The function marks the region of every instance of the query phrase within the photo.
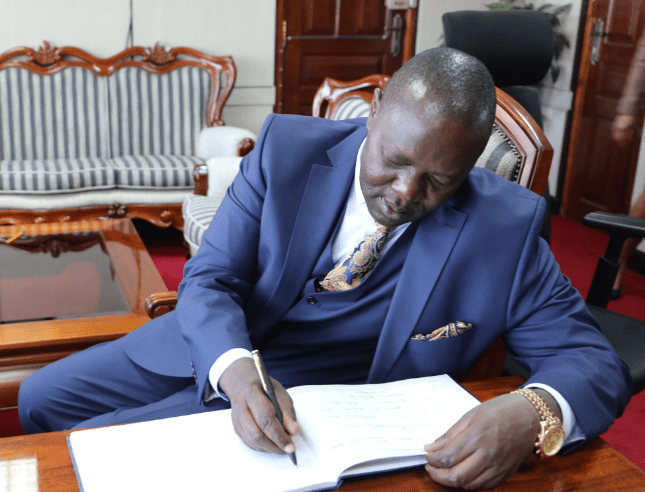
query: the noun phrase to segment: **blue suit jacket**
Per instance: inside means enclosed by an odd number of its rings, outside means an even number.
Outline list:
[[[532,374],[530,381],[547,384],[561,393],[571,406],[585,435],[591,438],[604,431],[627,404],[631,385],[629,372],[600,331],[579,294],[561,273],[545,241],[538,236],[546,205],[542,197],[477,167],[448,202],[420,220],[384,322],[368,381],[372,383],[444,373],[460,376],[501,335],[510,351]],[[252,349],[295,303],[341,214],[353,179],[356,155],[367,132],[363,120],[338,122],[306,117],[271,115],[266,121],[254,151],[242,160],[241,169],[203,238],[198,254],[186,264],[176,311],[146,324],[127,337],[126,353],[138,364],[157,373],[190,376],[194,365],[200,396],[204,389],[210,367],[221,354],[234,347]],[[430,342],[409,340],[416,333],[424,334],[457,320],[472,323],[474,328],[457,337]]]

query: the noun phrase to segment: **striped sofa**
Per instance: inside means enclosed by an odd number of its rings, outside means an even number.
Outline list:
[[[223,126],[220,113],[235,83],[236,70],[232,57],[216,57],[188,48],[167,49],[157,44],[154,48],[132,47],[110,58],[97,58],[75,47],[52,48],[46,41],[38,51],[23,46],[0,54],[0,224],[119,217],[143,218],[159,226],[183,227],[181,204],[194,189],[193,169],[212,156],[244,156],[254,146],[255,134],[243,129]]]

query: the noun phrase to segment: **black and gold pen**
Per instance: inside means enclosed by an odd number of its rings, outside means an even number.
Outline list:
[[[252,354],[255,365],[260,377],[263,388],[267,396],[273,404],[277,417],[280,423],[283,424],[283,416],[276,397],[273,385],[264,365],[262,358],[258,350],[253,350]],[[295,451],[293,453],[289,453],[293,463],[297,466],[297,461]]]

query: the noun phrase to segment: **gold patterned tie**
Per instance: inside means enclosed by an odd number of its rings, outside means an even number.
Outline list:
[[[323,291],[341,291],[353,289],[362,283],[373,268],[379,258],[386,239],[390,231],[389,227],[377,224],[377,231],[367,237],[355,248],[353,252],[344,258],[339,265],[332,269],[322,282],[319,285]]]

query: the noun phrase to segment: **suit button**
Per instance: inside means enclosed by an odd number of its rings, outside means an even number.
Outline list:
[[[306,302],[310,305],[315,305],[317,301],[315,297],[309,296],[308,298],[307,296]]]

